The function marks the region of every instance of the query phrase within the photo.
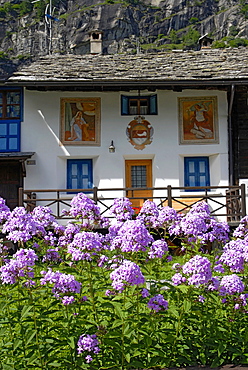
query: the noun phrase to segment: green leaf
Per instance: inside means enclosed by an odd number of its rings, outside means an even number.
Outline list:
[[[53,363],[48,363],[49,366],[56,367],[60,367],[63,365],[61,363],[55,362],[51,362]]]
[[[75,342],[74,337],[69,337],[68,339],[68,343],[71,348],[74,349],[75,349]]]
[[[124,356],[125,354],[125,358],[128,363],[130,363],[130,357],[131,357],[129,353],[125,353]]]
[[[2,369],[5,370],[15,370],[15,367],[11,365],[7,364],[2,364]]]

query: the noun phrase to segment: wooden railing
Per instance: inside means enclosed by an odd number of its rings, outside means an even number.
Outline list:
[[[200,201],[206,201],[209,205],[213,216],[219,217],[223,218],[230,223],[238,223],[240,219],[246,215],[246,207],[245,184],[238,186],[228,186],[188,187],[173,187],[169,186],[165,187],[147,188],[146,190],[151,190],[153,196],[148,198],[153,201],[159,206],[169,206],[174,208],[179,212],[186,212],[196,203]],[[89,193],[89,189],[47,189],[25,190],[19,187],[19,206],[25,206],[27,210],[31,211],[35,206],[40,205],[51,207],[56,218],[61,219],[65,218],[62,213],[62,209],[69,209],[71,200],[78,192],[84,192],[88,196],[93,199],[100,208],[103,216],[110,217],[109,210],[115,198],[122,197],[128,193],[130,201],[139,199],[141,204],[147,199],[135,196],[136,191],[145,190],[140,188],[100,188],[94,187]]]

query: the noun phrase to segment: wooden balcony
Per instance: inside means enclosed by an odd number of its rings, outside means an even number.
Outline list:
[[[159,206],[168,206],[173,207],[176,211],[185,213],[196,203],[200,201],[206,201],[209,205],[211,210],[211,214],[221,220],[226,221],[231,225],[237,225],[241,219],[246,215],[246,203],[245,184],[238,186],[226,186],[190,187],[173,187],[169,186],[161,188],[157,187],[144,189],[142,188],[100,188],[94,187],[89,193],[89,189],[43,189],[25,190],[19,187],[19,206],[24,206],[29,212],[37,205],[47,206],[51,208],[55,217],[59,220],[69,218],[62,215],[62,209],[69,209],[71,200],[78,192],[83,192],[92,199],[100,207],[102,216],[111,218],[109,211],[114,199],[119,197],[123,197],[128,195],[129,199],[137,204],[137,200],[139,200],[140,207],[133,207],[138,212],[146,198],[139,196],[138,198],[135,194],[141,194],[145,190],[151,190],[153,195],[149,199],[154,201]]]

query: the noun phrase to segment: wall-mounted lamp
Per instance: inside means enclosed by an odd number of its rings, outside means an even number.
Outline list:
[[[110,146],[109,147],[109,151],[110,153],[114,153],[115,151],[115,147],[112,139]]]

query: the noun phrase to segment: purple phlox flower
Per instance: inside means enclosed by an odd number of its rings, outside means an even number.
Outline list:
[[[5,203],[5,200],[4,199],[0,197],[0,224],[1,224],[7,220],[11,212],[9,208]]]
[[[51,246],[55,246],[56,242],[57,242],[57,238],[52,231],[47,231],[47,233],[48,234],[44,235],[43,239],[46,243],[47,245]]]
[[[68,249],[67,250],[70,255],[71,253],[72,259],[73,261],[77,261],[86,259],[87,260],[91,259],[92,254],[98,252],[100,252],[103,248],[102,240],[103,238],[100,234],[93,232],[89,232],[83,231],[83,232],[75,234],[72,242],[68,245]]]
[[[230,275],[223,276],[220,282],[219,291],[221,296],[229,295],[233,295],[237,293],[241,293],[244,291],[245,287],[245,286],[241,279],[238,275],[234,274]]]
[[[86,363],[91,363],[89,362],[93,361],[93,359],[91,355],[88,355],[85,357]]]
[[[217,291],[219,289],[220,281],[218,277],[211,277],[213,278],[209,281],[207,289],[210,291]]]
[[[219,261],[223,264],[229,267],[231,272],[239,272],[243,271],[244,267],[244,261],[247,259],[248,255],[247,251],[248,249],[248,241],[241,239],[237,239],[239,240],[233,240],[228,243],[224,246],[222,255],[220,256]]]
[[[74,235],[80,232],[80,225],[69,222],[66,226],[64,230],[64,231],[63,235],[60,236],[58,241],[58,245],[62,247],[68,246],[66,245],[70,243],[71,243],[74,237]]]
[[[186,282],[187,280],[181,273],[177,273],[173,275],[171,279],[174,285],[177,285],[175,286],[182,284]]]
[[[247,292],[246,294],[240,294],[239,298],[242,305],[242,306],[246,306],[247,304],[248,296]]]
[[[180,218],[179,214],[177,214],[176,210],[168,206],[167,206],[159,209],[159,213],[156,221],[154,226],[161,228],[166,228],[164,227],[172,226],[175,222],[179,220]]]
[[[139,220],[127,220],[119,230],[117,236],[113,240],[110,248],[113,250],[116,248],[120,248],[122,252],[133,252],[146,251],[150,243],[154,241],[153,237],[150,234],[143,223]]]
[[[162,294],[158,294],[151,298],[150,299],[147,305],[148,305],[148,308],[157,312],[161,310],[167,310],[168,308],[168,301],[165,300]]]
[[[149,289],[143,288],[141,292],[142,297],[145,298],[149,296],[150,294],[148,290]]]
[[[147,200],[146,200],[143,205],[137,217],[137,220],[139,220],[143,222],[147,227],[155,227],[155,224],[159,214],[159,211],[157,206],[153,201]]]
[[[29,240],[34,236],[45,236],[45,230],[43,226],[39,224],[36,220],[34,220],[31,214],[26,212],[25,207],[16,207],[10,214],[7,221],[3,224],[3,233],[7,235],[7,239],[8,239],[14,242],[22,241],[25,242]]]
[[[138,265],[128,260],[124,260],[122,264],[118,267],[110,274],[110,278],[112,281],[112,287],[120,292],[123,291],[126,286],[131,286],[143,284],[145,281],[144,277]]]
[[[52,248],[47,250],[45,255],[42,260],[42,262],[61,263],[60,262],[62,261],[58,252],[58,248]]]
[[[235,311],[236,310],[240,309],[240,304],[235,304],[234,307]]]
[[[103,255],[101,255],[98,261],[98,266],[100,267],[104,267],[107,263],[109,260],[109,258],[107,256]]]
[[[76,219],[80,219],[82,223],[82,227],[86,229],[92,229],[96,226],[98,226],[101,221],[101,218],[100,209],[95,203],[92,199],[88,198],[84,193],[79,193],[72,199],[69,211],[63,211],[63,214],[66,214]]]
[[[177,271],[182,269],[182,265],[179,263],[175,263],[172,265],[172,269],[174,270],[178,270]]]
[[[60,271],[53,272],[52,269],[48,269],[48,271],[42,271],[41,274],[45,276],[40,280],[41,285],[50,284],[54,285],[53,286],[52,291],[55,297],[59,299],[63,299],[63,295],[67,295],[69,293],[80,293],[81,287],[81,283],[75,280],[75,277],[72,275],[59,272]]]
[[[110,209],[110,214],[115,216],[115,217],[118,222],[124,222],[124,221],[132,219],[132,218],[134,214],[134,209],[132,208],[132,204],[130,200],[128,198],[124,197],[122,198],[117,198],[115,199],[113,204]]]
[[[66,306],[71,304],[75,301],[75,297],[73,296],[63,296],[62,300],[62,304]]]
[[[213,269],[215,272],[224,273],[225,271],[222,264],[221,263],[217,263],[213,268]]]
[[[210,281],[212,277],[211,264],[207,257],[203,257],[199,255],[196,255],[183,265],[182,270],[184,274],[189,276],[187,281],[189,285],[197,285],[206,284]]]
[[[183,233],[181,226],[181,220],[186,216],[183,214],[178,213],[177,215],[177,219],[175,219],[173,223],[168,227],[168,231],[170,236],[181,236]]]
[[[187,237],[190,243],[194,243],[199,241],[202,245],[209,241],[212,242],[215,240],[226,243],[229,239],[228,233],[229,231],[229,226],[226,222],[221,223],[215,220],[211,215],[209,206],[206,202],[202,201],[197,203],[193,205],[189,212],[181,219],[180,226],[183,235]]]
[[[13,255],[11,260],[6,261],[6,264],[0,267],[0,278],[3,284],[12,284],[16,283],[18,278],[23,277],[29,279],[34,277],[34,274],[32,266],[34,266],[35,262],[38,258],[35,252],[31,249],[21,249]]]
[[[84,352],[89,352],[93,354],[97,354],[100,352],[99,343],[99,342],[96,335],[95,334],[89,335],[91,334],[84,334],[80,336],[78,341],[77,344],[77,350],[78,354],[80,354]]]
[[[32,212],[31,211],[32,218],[45,228],[51,227],[55,221],[55,217],[52,215],[52,211],[49,207],[43,206],[36,206]]]
[[[165,240],[155,240],[150,247],[148,254],[148,257],[151,259],[158,258],[162,258],[167,251],[168,253],[168,246]]]
[[[206,299],[204,296],[200,295],[199,294],[198,300],[199,302],[204,303]]]
[[[115,295],[116,293],[115,292],[108,289],[107,289],[105,293],[106,297],[107,296]]]
[[[248,215],[244,217],[240,220],[239,226],[234,230],[233,235],[235,237],[240,238],[242,239],[247,237],[248,235]]]

